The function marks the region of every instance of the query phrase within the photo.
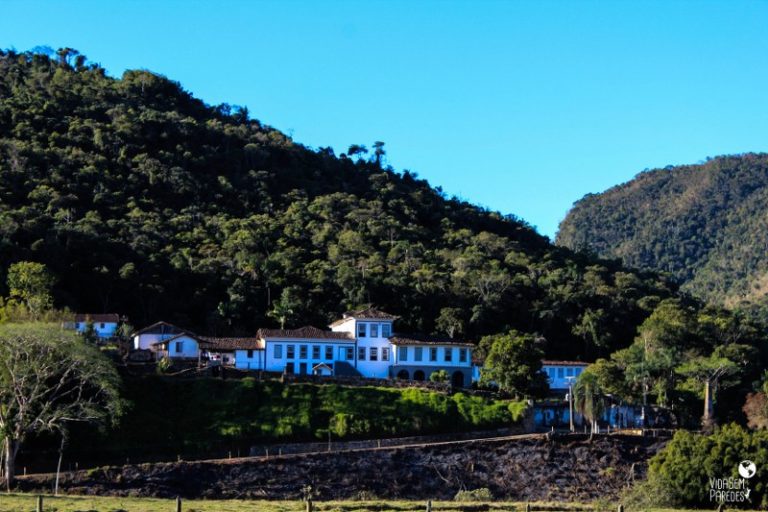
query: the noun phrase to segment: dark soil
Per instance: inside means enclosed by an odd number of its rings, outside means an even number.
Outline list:
[[[495,441],[487,440],[458,444],[277,457],[266,460],[249,460],[170,463],[131,465],[68,473],[62,476],[61,487],[65,493],[106,495],[202,498],[235,498],[296,499],[302,497],[302,488],[311,485],[317,499],[381,498],[394,499],[452,499],[458,491],[487,487],[496,499],[521,500],[586,501],[598,498],[614,498],[635,479],[644,478],[648,459],[663,446],[664,440],[630,436],[597,436],[591,443],[585,436],[574,435],[560,437]],[[20,478],[19,487],[25,491],[42,491],[51,489],[53,475],[37,475]]]

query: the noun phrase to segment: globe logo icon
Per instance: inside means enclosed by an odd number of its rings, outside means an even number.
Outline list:
[[[738,471],[741,476],[742,477],[747,479],[751,478],[755,475],[756,471],[756,467],[755,463],[749,460],[744,460],[739,463],[738,467]]]

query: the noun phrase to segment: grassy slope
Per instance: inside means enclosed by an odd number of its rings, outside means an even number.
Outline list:
[[[332,417],[343,415],[344,428],[333,432],[333,439],[378,438],[476,430],[509,426],[520,419],[525,408],[524,402],[488,399],[460,394],[448,395],[417,389],[399,389],[375,387],[348,387],[336,385],[285,384],[275,381],[257,382],[251,378],[225,381],[214,379],[186,380],[151,376],[125,381],[125,396],[132,403],[119,427],[97,437],[94,443],[94,432],[82,431],[73,436],[69,453],[76,453],[82,464],[92,454],[96,464],[115,463],[129,457],[132,461],[174,458],[177,453],[191,457],[225,456],[228,451],[247,453],[249,445],[267,442],[297,442],[324,440]]]

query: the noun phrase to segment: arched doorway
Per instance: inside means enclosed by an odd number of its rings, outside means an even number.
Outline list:
[[[464,387],[464,383],[465,381],[463,372],[459,371],[455,371],[452,375],[451,382],[452,386],[455,387]]]
[[[397,379],[406,380],[410,379],[409,378],[409,372],[406,370],[400,370],[397,374]]]
[[[424,381],[425,379],[425,373],[421,370],[416,370],[413,375],[413,380],[418,381]]]

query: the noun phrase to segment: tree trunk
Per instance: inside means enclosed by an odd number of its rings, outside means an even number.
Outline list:
[[[18,452],[19,444],[18,442],[13,440],[9,437],[5,437],[5,470],[6,490],[10,493],[13,484],[15,473],[15,460]]]
[[[713,386],[711,381],[708,378],[705,382],[704,413],[702,419],[702,429],[706,432],[710,432],[714,429],[713,406]]]

